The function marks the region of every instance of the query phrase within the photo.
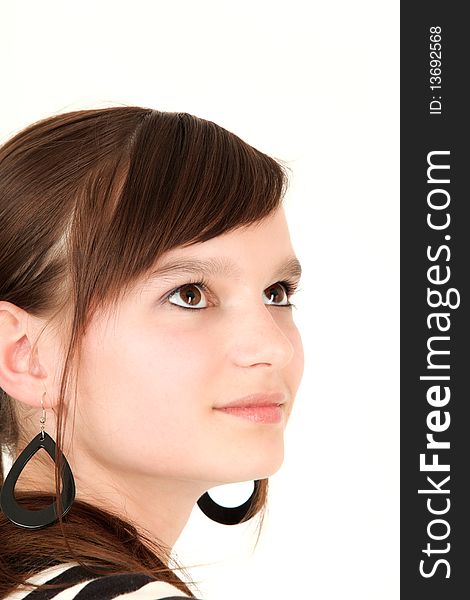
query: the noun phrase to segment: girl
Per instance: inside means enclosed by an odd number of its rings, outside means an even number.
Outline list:
[[[264,515],[269,477],[283,462],[283,435],[303,372],[303,351],[290,300],[302,273],[293,250],[282,203],[288,181],[284,166],[215,123],[187,114],[129,106],[75,111],[34,122],[0,147],[0,443],[14,464],[4,476],[0,499],[0,598],[81,598],[166,598],[195,597],[176,572],[183,567],[170,565],[172,548],[196,504],[210,518],[228,526]],[[214,503],[207,491],[214,486],[254,479],[253,493],[241,507],[227,508]]]

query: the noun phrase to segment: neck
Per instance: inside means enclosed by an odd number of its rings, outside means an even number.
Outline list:
[[[136,529],[158,543],[164,545],[171,551],[186,524],[199,497],[215,483],[175,479],[151,477],[141,473],[111,473],[102,468],[97,471],[97,467],[82,452],[78,461],[71,453],[66,456],[74,476],[76,491],[76,500],[84,501],[101,509],[113,512],[136,527]],[[26,492],[34,491],[55,494],[54,463],[45,450],[41,449],[28,461],[17,482],[15,491]]]

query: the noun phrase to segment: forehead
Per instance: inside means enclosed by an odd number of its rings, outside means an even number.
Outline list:
[[[275,272],[276,276],[286,276],[301,277],[301,265],[292,248],[286,221],[282,211],[277,211],[274,215],[254,224],[231,231],[201,243],[195,244],[185,247],[173,249],[162,256],[156,263],[148,276],[152,279],[175,273],[182,273],[190,275],[214,276],[227,277],[239,279],[247,268],[257,264]]]

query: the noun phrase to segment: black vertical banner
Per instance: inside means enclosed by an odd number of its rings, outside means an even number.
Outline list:
[[[401,230],[401,458],[400,514],[401,520],[401,599],[452,600],[470,597],[470,398],[467,381],[470,377],[470,194],[469,111],[470,33],[468,20],[464,16],[465,2],[401,2],[401,206],[400,210]]]

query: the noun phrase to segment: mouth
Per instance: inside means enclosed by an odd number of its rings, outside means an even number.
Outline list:
[[[272,403],[238,406],[227,406],[214,409],[227,415],[244,419],[255,423],[270,424],[279,423],[283,421],[283,412],[284,414],[283,404]]]

